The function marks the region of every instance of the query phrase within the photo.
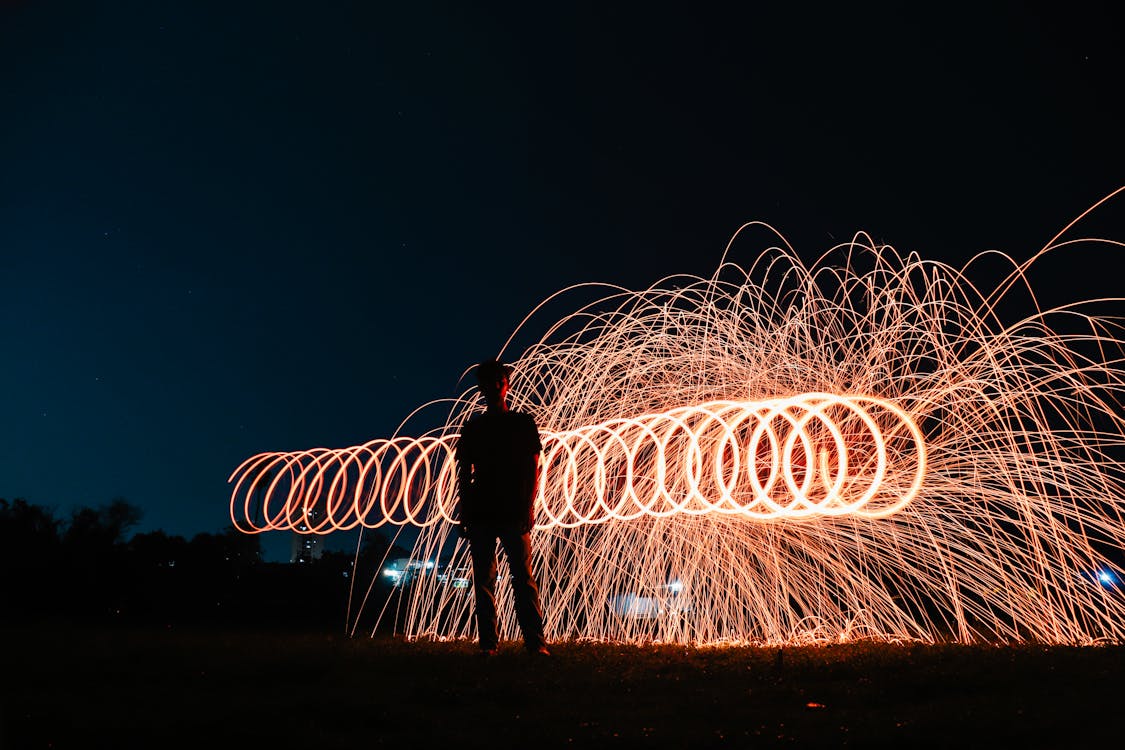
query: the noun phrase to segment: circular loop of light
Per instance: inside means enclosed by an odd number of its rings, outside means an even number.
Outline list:
[[[538,494],[539,529],[563,528],[640,518],[717,513],[763,521],[849,515],[880,519],[901,510],[918,494],[926,469],[926,448],[921,431],[906,411],[890,401],[869,396],[812,393],[762,401],[718,401],[563,431],[543,433],[543,477]],[[241,531],[291,530],[314,534],[391,524],[427,527],[442,521],[456,523],[454,436],[376,440],[353,448],[262,454],[248,459],[232,475],[231,519]]]

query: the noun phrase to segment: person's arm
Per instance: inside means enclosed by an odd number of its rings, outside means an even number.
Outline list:
[[[466,456],[462,441],[464,436],[462,435],[455,449],[455,460],[457,464],[457,471],[456,476],[458,496],[457,509],[456,507],[459,528],[463,533],[467,532],[468,526],[465,518],[467,501],[470,496],[472,483],[472,472],[473,466],[471,460]]]
[[[537,495],[539,491],[541,476],[541,453],[536,453],[534,456],[534,486]]]
[[[537,425],[535,424],[534,420],[529,418],[531,428],[530,439],[534,449],[533,458],[533,490],[531,506],[532,526],[534,526],[534,519],[536,512],[535,504],[538,500],[541,487],[540,483],[542,478],[542,452],[543,448]]]
[[[537,495],[539,490],[541,477],[541,459],[543,448],[542,443],[537,424],[535,423],[534,419],[529,417],[529,422],[531,428],[530,439],[534,452],[534,486]]]
[[[459,499],[463,503],[470,490],[472,477],[472,464],[458,455],[457,460],[457,486]]]

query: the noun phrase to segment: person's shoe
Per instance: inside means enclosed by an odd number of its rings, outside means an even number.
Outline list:
[[[542,644],[535,647],[528,647],[528,653],[534,657],[547,657],[551,656],[551,653],[547,646]]]
[[[483,658],[495,657],[499,654],[498,650],[495,646],[491,648],[484,648],[480,649],[479,654]]]

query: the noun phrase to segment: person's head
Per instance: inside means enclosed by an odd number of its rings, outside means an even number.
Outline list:
[[[509,377],[513,368],[509,365],[500,362],[494,359],[490,359],[477,364],[476,374],[479,387],[489,405],[493,406],[505,403],[509,385]]]

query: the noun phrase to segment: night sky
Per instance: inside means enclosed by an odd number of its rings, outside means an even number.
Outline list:
[[[461,393],[466,367],[496,353],[519,321],[543,298],[570,284],[598,280],[641,290],[671,273],[711,274],[732,234],[747,220],[770,222],[809,260],[861,230],[896,247],[960,265],[980,250],[998,249],[1026,259],[1093,203],[1125,183],[1124,52],[1110,6],[1069,3],[1036,15],[1013,4],[907,15],[902,4],[871,10],[852,4],[787,4],[735,14],[654,3],[581,10],[530,4],[483,12],[458,2],[8,2],[0,2],[0,495],[67,511],[123,497],[145,511],[139,528],[189,536],[226,527],[230,472],[246,457],[262,451],[349,446],[391,433],[418,404]],[[1125,293],[1125,258],[1104,248],[1059,262],[1047,277],[1047,297],[1060,301]],[[1077,233],[1125,239],[1125,196],[1100,209]]]

